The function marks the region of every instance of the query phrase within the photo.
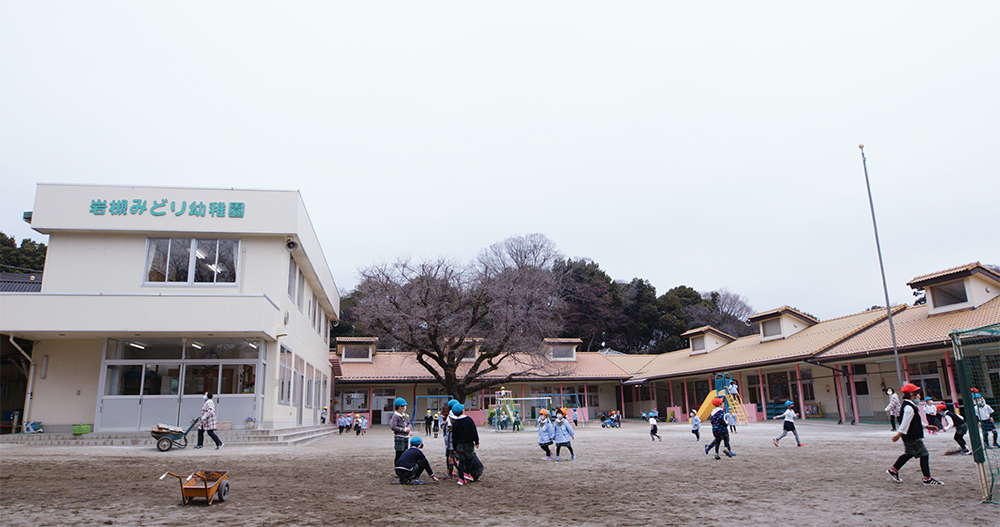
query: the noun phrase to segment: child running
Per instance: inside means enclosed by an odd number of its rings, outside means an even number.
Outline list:
[[[724,452],[726,456],[731,458],[736,455],[731,451],[730,442],[730,438],[725,420],[723,407],[721,407],[724,401],[721,397],[715,397],[712,402],[715,407],[712,412],[710,418],[714,440],[704,448],[706,456],[713,447],[715,447],[715,460],[721,459],[719,453],[720,445],[724,443],[725,447]]]
[[[970,454],[965,441],[964,436],[968,429],[968,426],[962,417],[958,415],[953,405],[949,406],[940,403],[937,407],[939,414],[944,414],[950,419],[955,430],[954,440],[959,444],[960,448],[959,454]]]
[[[903,396],[901,419],[897,433],[892,436],[892,441],[896,442],[903,437],[904,452],[886,472],[894,482],[901,483],[901,479],[898,472],[911,458],[915,457],[919,459],[924,485],[943,485],[943,483],[931,477],[929,465],[929,454],[923,442],[923,429],[936,430],[936,426],[923,424],[920,418],[915,401],[919,399],[921,388],[911,383],[907,383],[901,389]]]
[[[650,431],[651,441],[655,441],[658,439],[662,442],[662,438],[658,435],[658,426],[655,417],[651,416],[649,417]]]
[[[571,460],[575,460],[575,454],[570,441],[576,437],[572,427],[567,419],[565,419],[565,414],[563,409],[558,409],[556,416],[556,422],[554,426],[554,440],[556,444],[556,461],[560,461],[560,454],[563,447],[567,448],[571,455]]]
[[[783,430],[782,434],[773,440],[774,445],[778,448],[780,440],[786,436],[788,432],[792,432],[796,440],[797,446],[800,447],[806,446],[801,441],[795,428],[794,419],[799,416],[793,409],[794,403],[791,401],[786,401],[785,403],[786,411],[781,415],[773,417],[774,420],[784,417]]]
[[[552,454],[549,445],[553,443],[554,437],[554,429],[552,424],[549,419],[548,411],[543,408],[539,410],[539,415],[537,423],[538,427],[538,441],[540,448],[544,451],[546,455],[543,460],[548,461],[552,459]]]
[[[700,429],[702,421],[698,416],[696,411],[692,410],[690,413],[690,421],[692,425],[691,433],[695,435],[697,442],[700,442]]]

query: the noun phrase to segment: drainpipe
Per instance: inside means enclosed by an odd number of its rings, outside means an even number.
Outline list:
[[[9,335],[9,342],[29,361],[30,365],[28,376],[28,380],[26,392],[26,398],[22,416],[22,432],[26,431],[25,426],[30,423],[29,416],[32,394],[33,382],[35,367],[36,364],[26,352],[15,342],[13,333]]]

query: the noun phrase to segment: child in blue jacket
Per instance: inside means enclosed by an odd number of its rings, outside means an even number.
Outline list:
[[[571,455],[571,460],[575,460],[575,454],[570,442],[575,436],[573,429],[562,410],[560,409],[557,413],[556,422],[554,426],[554,440],[556,444],[556,461],[560,460],[561,449],[564,447],[568,449]]]
[[[538,440],[540,448],[546,453],[546,456],[542,459],[547,461],[552,459],[552,454],[549,445],[553,443],[555,433],[552,423],[550,422],[547,410],[543,408],[539,411],[538,426]]]

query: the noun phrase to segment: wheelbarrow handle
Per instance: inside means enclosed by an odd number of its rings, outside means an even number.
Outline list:
[[[168,471],[159,477],[158,479],[161,480],[165,478],[168,475],[176,477],[180,480],[188,481],[197,475],[193,473],[185,478],[184,476],[178,475]]]

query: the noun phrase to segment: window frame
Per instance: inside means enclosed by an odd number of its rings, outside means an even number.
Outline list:
[[[281,346],[279,350],[279,358],[278,362],[279,370],[279,379],[278,404],[283,405],[291,405],[292,356],[292,352],[286,346]]]
[[[242,245],[241,238],[214,238],[180,237],[175,238],[167,237],[147,237],[146,241],[142,282],[142,287],[238,287],[240,275],[240,257]],[[150,267],[152,262],[151,245],[156,240],[166,240],[168,250],[166,254],[168,269],[169,267],[169,250],[174,241],[188,240],[188,254],[187,279],[183,281],[167,281],[168,272],[164,274],[164,281],[149,281]],[[214,270],[214,277],[212,282],[206,282],[196,281],[198,259],[197,254],[199,242],[215,242],[215,264],[217,267],[220,254],[219,247],[220,241],[235,241],[235,248],[233,254],[233,280],[229,282],[217,282],[219,270]]]
[[[766,320],[761,322],[761,332],[762,338],[768,339],[782,336],[782,326],[780,318]],[[773,329],[776,327],[776,332],[768,334],[769,327]]]

